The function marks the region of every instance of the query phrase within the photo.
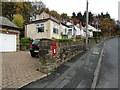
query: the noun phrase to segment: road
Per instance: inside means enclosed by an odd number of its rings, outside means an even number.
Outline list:
[[[118,55],[118,51],[120,48],[119,44],[120,42],[120,38],[112,38],[105,42],[104,47],[103,57],[101,67],[98,81],[97,86],[97,88],[118,88],[118,67],[119,61],[118,63],[118,58],[120,58],[120,55]]]

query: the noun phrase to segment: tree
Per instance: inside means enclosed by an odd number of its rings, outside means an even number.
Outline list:
[[[71,20],[70,19],[68,15],[66,14],[68,13],[62,13],[61,15],[61,19],[67,21]]]
[[[116,35],[120,35],[120,21],[117,21],[115,28],[116,32]]]
[[[88,15],[89,19],[88,21],[90,21],[87,23],[92,24],[93,20],[94,21],[92,12],[88,12],[89,16]],[[83,15],[83,23],[86,24],[86,10]]]
[[[15,13],[14,7],[14,3],[12,2],[2,2],[2,16],[3,16],[7,18],[12,21],[13,19],[14,11]],[[8,7],[9,7],[9,8],[8,9]]]
[[[42,1],[38,1],[40,2],[31,2],[32,7],[31,10],[31,16],[35,16],[37,14],[35,13],[40,13],[44,11],[46,9],[47,11],[46,6]]]
[[[25,21],[25,22],[29,22],[30,21],[30,17],[32,6],[30,2],[23,2],[23,8],[22,15]]]
[[[83,24],[86,24],[86,10],[83,15]]]
[[[58,12],[53,10],[51,12],[50,10],[50,15],[60,20],[61,20],[61,18],[60,14],[56,13]]]
[[[100,19],[107,18],[111,18],[109,13],[107,11],[106,14],[102,14],[104,13],[102,11],[100,15],[99,13],[98,16]]]
[[[76,25],[78,22],[79,24],[79,19],[77,17],[76,13],[74,12],[73,11],[72,15],[71,19],[72,17],[72,22]]]
[[[100,28],[102,31],[105,37],[106,36],[110,36],[114,34],[115,32],[115,28],[114,30],[115,26],[115,21],[109,18],[104,18],[103,20],[102,18],[100,25],[101,25]]]
[[[40,11],[41,14],[43,11],[49,14],[50,12],[49,8],[42,8]]]
[[[93,16],[92,12],[89,12],[89,24],[92,24],[93,20]]]
[[[25,22],[29,22],[29,20],[31,8],[32,7],[30,2],[14,2],[14,6],[15,14],[21,14],[23,17],[25,21]]]
[[[103,16],[106,18],[111,18],[109,13],[107,11],[106,14]]]
[[[102,11],[101,14],[101,18],[104,18],[104,15]]]
[[[83,15],[82,15],[80,11],[78,14],[77,12],[77,19],[83,23],[84,19]]]
[[[8,19],[12,21],[14,16],[14,15],[19,14],[21,14],[26,22],[30,21],[29,20],[31,8],[32,7],[30,2],[2,2],[2,14],[3,16],[8,18]]]
[[[73,11],[71,19],[72,18],[76,18],[76,13],[74,12]]]
[[[13,22],[15,24],[20,28],[23,29],[23,25],[24,21],[22,16],[20,14],[16,14],[14,17]]]

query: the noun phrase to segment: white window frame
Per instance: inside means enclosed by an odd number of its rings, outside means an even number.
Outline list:
[[[72,29],[68,29],[68,35],[72,35]]]
[[[54,24],[53,29],[53,33],[58,34],[58,25]]]
[[[37,23],[36,25],[36,29],[37,33],[42,33],[44,32],[44,23]],[[41,32],[37,29],[41,29],[43,28],[43,32],[42,29]]]

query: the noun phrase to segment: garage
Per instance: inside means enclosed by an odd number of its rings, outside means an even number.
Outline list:
[[[20,31],[21,29],[9,20],[7,18],[0,16],[0,52],[12,52],[19,51],[20,45],[19,41]]]
[[[0,33],[0,42],[2,42],[0,45],[0,52],[7,52],[16,51],[16,35],[14,34],[4,34]]]

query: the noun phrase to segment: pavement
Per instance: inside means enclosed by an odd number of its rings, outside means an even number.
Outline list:
[[[93,46],[90,50],[85,53],[80,54],[66,62],[61,66],[60,67],[56,69],[56,71],[49,75],[48,76],[36,81],[29,84],[25,86],[20,89],[21,90],[25,88],[30,88],[31,90],[35,88],[63,88],[63,89],[70,88],[91,88],[94,77],[94,73],[96,69],[100,56],[101,51],[103,46],[103,42],[98,44],[97,44]]]
[[[31,57],[29,52],[27,51],[20,51],[16,52],[12,52],[4,53],[0,53],[1,57],[0,61],[3,63],[0,65],[2,68],[0,68],[2,72],[2,76],[0,71],[0,76],[2,77],[2,82],[0,82],[0,86],[2,83],[2,88],[18,88],[22,87],[27,84],[31,82],[35,81],[45,76],[46,76],[46,75],[38,71],[37,70],[38,66],[39,67],[38,59],[39,60],[38,58],[33,58]]]

